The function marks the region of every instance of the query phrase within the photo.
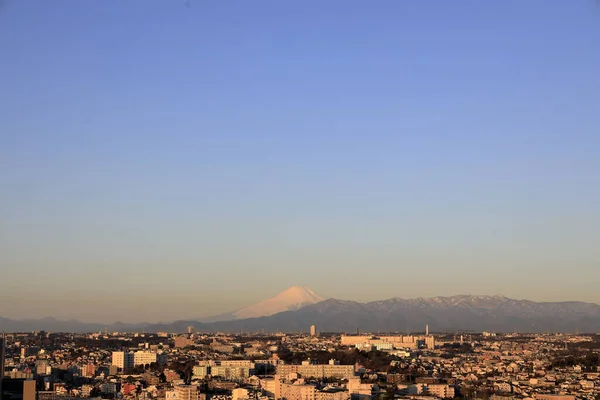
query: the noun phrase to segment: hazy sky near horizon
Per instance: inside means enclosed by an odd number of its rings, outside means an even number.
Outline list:
[[[555,0],[280,1],[152,0],[3,0],[0,9],[0,316],[15,318],[54,316],[101,322],[174,320],[220,313],[269,297],[293,284],[306,284],[323,296],[357,300],[461,294],[498,294],[535,300],[582,300],[600,303],[600,39],[600,8],[596,2]]]

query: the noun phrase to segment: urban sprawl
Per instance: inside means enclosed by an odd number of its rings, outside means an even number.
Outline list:
[[[74,400],[78,399],[185,400],[280,400],[336,400],[449,399],[453,398],[506,400],[513,399],[557,400],[600,399],[600,337],[595,334],[505,334],[465,332],[430,333],[427,326],[423,333],[403,334],[359,334],[319,333],[314,325],[306,334],[217,334],[195,333],[190,327],[185,334],[100,332],[91,334],[54,333],[42,332],[5,334],[2,354],[0,400]]]

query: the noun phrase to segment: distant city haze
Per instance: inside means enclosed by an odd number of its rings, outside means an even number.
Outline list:
[[[417,1],[231,2],[135,0],[77,1],[0,1],[0,256],[0,316],[15,319],[50,316],[105,323],[194,319],[232,312],[276,295],[291,285],[307,285],[321,297],[362,301],[469,294],[496,294],[537,301],[577,300],[600,303],[600,78],[600,10],[594,1],[512,0],[493,2]]]

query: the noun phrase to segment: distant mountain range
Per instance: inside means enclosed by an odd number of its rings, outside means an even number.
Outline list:
[[[333,299],[325,300],[308,288],[295,286],[272,298],[234,312],[200,320],[182,320],[169,323],[126,324],[118,322],[107,326],[108,331],[155,332],[185,332],[188,326],[193,326],[196,331],[211,332],[277,332],[307,332],[311,324],[316,324],[318,331],[341,332],[354,332],[358,329],[363,332],[412,332],[423,331],[427,323],[432,331],[452,331],[539,332],[600,332],[600,305],[582,302],[537,302],[511,299],[501,295],[489,296],[460,295],[456,296],[408,299],[399,298],[363,303]],[[89,324],[73,320],[62,321],[51,318],[17,321],[0,317],[0,331],[24,331],[43,330],[55,332],[92,332],[104,329],[105,324]]]

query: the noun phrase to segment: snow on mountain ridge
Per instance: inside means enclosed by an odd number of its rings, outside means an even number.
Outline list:
[[[294,311],[306,306],[326,300],[317,294],[307,286],[293,286],[273,297],[243,308],[233,313],[234,318],[238,319],[262,317],[271,315],[286,311]]]

